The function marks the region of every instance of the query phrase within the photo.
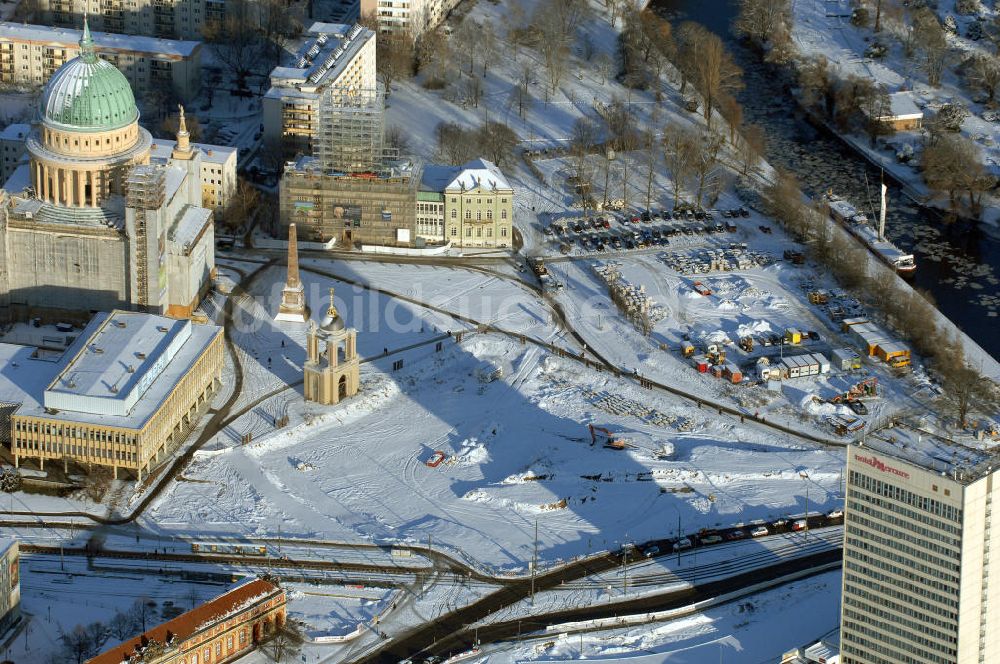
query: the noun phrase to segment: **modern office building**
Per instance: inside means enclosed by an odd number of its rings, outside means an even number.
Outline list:
[[[941,445],[905,445],[876,441],[848,447],[840,649],[842,664],[989,664],[1000,650],[1000,582],[1000,546],[995,546],[992,530],[992,498],[1000,498],[1000,481],[989,457],[964,447],[945,451]]]
[[[147,471],[177,447],[203,412],[221,384],[223,360],[223,335],[221,327],[141,313],[117,311],[97,314],[59,359],[24,346],[0,344],[0,363],[5,367],[0,379],[0,402],[14,405],[9,418],[11,452],[16,466],[31,460],[44,470],[47,462],[95,465],[111,468],[116,478],[121,468],[135,474],[139,482]]]
[[[262,108],[265,144],[279,149],[287,159],[300,154],[311,154],[314,138],[318,130],[320,106],[326,91],[333,91],[348,96],[376,89],[376,41],[374,32],[359,25],[352,26],[316,22],[308,29],[310,38],[297,53],[291,66],[277,66],[270,74],[270,88],[262,100]]]
[[[142,36],[96,32],[92,33],[95,51],[105,60],[116,66],[125,76],[134,90],[142,97],[146,97],[152,90],[165,88],[172,90],[179,99],[188,100],[197,95],[201,84],[201,54],[202,44],[198,41],[182,41]],[[0,22],[0,83],[34,87],[45,84],[62,65],[79,55],[79,43],[82,38],[82,31],[76,29]]]

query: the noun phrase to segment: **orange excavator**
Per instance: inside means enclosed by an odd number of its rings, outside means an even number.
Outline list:
[[[596,426],[589,424],[588,426],[592,440],[592,445],[600,442],[604,448],[618,450],[622,450],[631,445],[631,441],[627,439],[618,437],[606,428]]]

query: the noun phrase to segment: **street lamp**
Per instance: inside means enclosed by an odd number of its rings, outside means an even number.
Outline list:
[[[801,471],[799,473],[800,478],[806,481],[805,506],[805,526],[804,531],[805,537],[807,540],[809,525],[809,476],[807,472]]]

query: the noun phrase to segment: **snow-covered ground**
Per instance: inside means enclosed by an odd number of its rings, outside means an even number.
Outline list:
[[[783,652],[814,642],[838,626],[839,617],[840,572],[829,572],[757,594],[751,598],[708,609],[701,613],[676,620],[634,627],[565,635],[556,627],[547,636],[520,643],[503,643],[485,647],[482,657],[466,660],[480,664],[580,661],[627,662],[635,664],[704,664],[715,661],[754,664],[768,664],[779,661]]]

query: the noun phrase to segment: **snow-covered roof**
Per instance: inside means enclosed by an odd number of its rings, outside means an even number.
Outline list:
[[[901,120],[920,119],[924,116],[922,110],[916,105],[910,92],[898,92],[890,95],[890,107],[891,115],[878,118],[882,120]]]
[[[197,143],[191,143],[192,148],[202,151],[202,161],[221,164],[226,163],[232,155],[238,153],[238,148],[234,147]],[[158,163],[166,163],[170,158],[173,150],[176,146],[176,141],[169,139],[153,139],[151,150],[151,160]]]
[[[242,584],[231,590],[172,619],[122,643],[89,660],[88,664],[119,664],[130,661],[133,654],[141,651],[143,642],[155,641],[161,644],[172,638],[182,642],[196,634],[252,607],[267,599],[281,595],[283,591],[278,587],[267,581],[258,578]]]
[[[359,25],[350,26],[338,24],[315,22],[308,31],[313,37],[304,43],[296,54],[292,65],[275,67],[270,74],[271,88],[265,96],[272,98],[286,96],[288,92],[274,88],[321,87],[328,80],[335,79],[357,56],[366,43],[375,37],[375,33],[369,29]]]
[[[18,194],[24,191],[27,187],[31,186],[31,173],[29,163],[20,163],[12,172],[10,176],[4,184],[3,189],[8,192]]]
[[[14,124],[7,125],[0,134],[0,140],[8,140],[10,141],[25,140],[31,128],[29,124],[19,123],[12,123]]]
[[[222,330],[215,325],[201,325],[150,314],[117,311],[110,313],[98,313],[60,359],[54,363],[30,358],[34,349],[0,343],[0,360],[6,366],[0,381],[0,400],[21,404],[16,415],[139,429],[153,415]]]
[[[179,219],[170,232],[170,240],[183,248],[186,254],[196,244],[211,222],[211,210],[195,205],[186,206]]]
[[[481,158],[477,158],[461,166],[458,174],[445,186],[445,191],[466,191],[480,187],[487,190],[513,190],[496,164]]]
[[[188,41],[164,39],[152,37],[100,32],[92,32],[91,35],[98,52],[105,51],[126,51],[142,53],[152,57],[160,56],[178,58],[185,58],[193,56],[201,46],[200,41]],[[69,48],[77,48],[83,32],[75,29],[6,22],[0,22],[0,41],[40,42],[46,44],[62,44]]]
[[[461,167],[448,165],[432,164],[426,164],[423,170],[420,185],[420,190],[428,192],[444,192],[451,182],[455,180],[458,175],[461,171]]]

